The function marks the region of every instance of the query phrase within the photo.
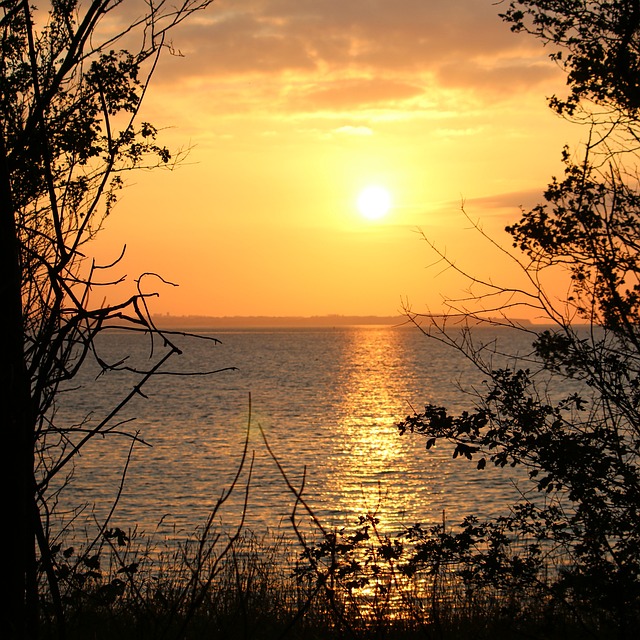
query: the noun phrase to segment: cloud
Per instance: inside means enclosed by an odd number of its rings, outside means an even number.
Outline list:
[[[473,61],[458,60],[441,66],[437,71],[436,80],[440,86],[453,88],[460,87],[469,87],[499,96],[505,94],[520,93],[529,89],[543,84],[548,86],[556,83],[558,76],[557,69],[550,65],[542,63],[537,60],[526,60],[502,61],[498,64],[489,66]]]
[[[521,210],[529,210],[535,207],[538,203],[544,202],[543,189],[531,189],[522,191],[492,194],[491,196],[469,199],[464,203],[468,210],[475,209],[482,211],[485,217],[492,215],[501,216],[508,212],[512,217]]]
[[[321,110],[326,108],[336,110],[367,106],[378,105],[419,96],[424,91],[421,87],[411,84],[393,80],[372,78],[361,78],[345,81],[339,80],[329,83],[328,86],[321,84],[316,86],[294,99],[308,110]]]
[[[482,127],[468,127],[466,128],[443,128],[437,129],[434,133],[435,136],[445,138],[457,138],[481,135],[484,130]]]
[[[362,126],[345,125],[334,130],[334,133],[355,136],[369,136],[373,135],[373,131],[370,127]]]
[[[175,34],[175,46],[185,54],[186,60],[164,60],[162,73],[166,81],[177,83],[195,75],[219,80],[244,76],[253,81],[278,76],[287,81],[307,83],[307,105],[335,102],[340,106],[358,103],[354,90],[358,87],[364,91],[364,102],[410,98],[418,92],[411,85],[411,79],[433,77],[448,87],[499,95],[546,82],[555,69],[532,38],[514,35],[498,16],[499,10],[493,3],[474,0],[348,0],[218,0],[207,12],[184,24]],[[369,78],[377,78],[377,86]],[[309,89],[309,82],[318,85]]]

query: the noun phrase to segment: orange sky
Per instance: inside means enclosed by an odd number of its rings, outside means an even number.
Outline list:
[[[173,44],[183,57],[164,57],[147,98],[143,117],[166,129],[161,140],[173,147],[192,147],[187,161],[174,172],[158,171],[131,175],[120,202],[94,247],[99,259],[110,260],[126,242],[128,256],[120,271],[132,278],[144,271],[156,271],[180,287],[160,287],[161,296],[151,309],[158,314],[253,315],[396,314],[405,300],[417,311],[440,311],[442,296],[459,296],[463,282],[444,271],[416,230],[420,229],[464,268],[509,285],[509,271],[488,243],[483,243],[459,210],[463,198],[468,214],[502,242],[509,243],[502,227],[517,219],[520,205],[533,206],[552,175],[559,173],[561,147],[578,139],[580,132],[551,113],[545,97],[563,90],[564,78],[537,41],[526,35],[513,35],[497,15],[503,7],[490,0],[220,0],[175,32]],[[381,221],[366,221],[355,206],[359,191],[370,182],[386,186],[392,194],[393,208]]]

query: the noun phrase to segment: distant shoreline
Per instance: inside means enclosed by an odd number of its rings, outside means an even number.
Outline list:
[[[219,317],[201,316],[181,316],[162,315],[151,318],[159,328],[223,328],[296,327],[330,327],[362,325],[382,325],[386,326],[401,325],[407,325],[408,319],[404,316],[345,316],[341,315],[311,316],[226,316]]]
[[[307,316],[229,316],[216,317],[188,315],[184,316],[160,315],[152,317],[153,322],[160,328],[170,329],[175,328],[189,329],[228,328],[272,328],[285,327],[315,328],[361,326],[413,326],[408,317],[403,315],[389,316],[361,316],[341,315]],[[533,324],[529,320],[515,319],[516,323],[527,326]],[[425,316],[420,318],[425,324],[429,319]],[[450,323],[452,327],[455,320],[451,319]]]

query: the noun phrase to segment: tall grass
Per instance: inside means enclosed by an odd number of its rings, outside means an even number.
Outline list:
[[[65,611],[64,632],[52,616],[46,592],[42,604],[44,637],[57,637],[62,633],[71,640],[178,640],[269,640],[281,638],[296,640],[331,640],[340,638],[412,640],[416,638],[451,639],[511,638],[517,635],[532,638],[571,638],[608,637],[606,630],[582,625],[566,611],[555,611],[546,606],[543,589],[528,589],[516,584],[500,587],[476,584],[471,588],[463,567],[449,562],[426,564],[413,571],[402,558],[412,545],[379,534],[374,516],[362,519],[351,531],[333,531],[311,543],[297,544],[279,531],[257,536],[248,531],[227,535],[209,526],[185,543],[154,545],[134,531],[128,535],[118,529],[108,530],[100,550],[85,561],[83,550],[59,550],[58,564]]]

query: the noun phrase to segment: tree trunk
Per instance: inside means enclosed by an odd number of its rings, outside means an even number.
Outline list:
[[[20,255],[11,190],[11,181],[2,131],[0,129],[0,297],[3,309],[0,315],[0,425],[4,447],[4,455],[0,469],[0,493],[5,521],[1,528],[0,547],[4,551],[3,572],[4,595],[0,599],[0,624],[9,639],[35,638],[37,629],[37,601],[35,535],[34,523],[35,505],[33,449],[33,413],[31,409],[30,383],[24,356],[24,331],[22,309]]]

